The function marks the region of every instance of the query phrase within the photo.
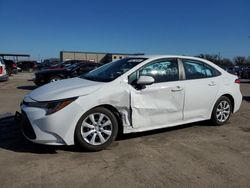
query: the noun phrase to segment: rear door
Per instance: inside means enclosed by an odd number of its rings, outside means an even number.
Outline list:
[[[184,59],[182,60],[185,74],[185,80],[183,81],[185,89],[185,93],[184,114],[184,120],[199,120],[206,119],[210,117],[211,108],[212,108],[218,92],[219,84],[217,77],[220,75],[219,71],[208,65],[203,62],[195,60]]]
[[[132,119],[132,123],[134,128],[148,129],[152,129],[154,127],[165,127],[171,124],[182,121],[183,115],[184,93],[184,89],[181,82],[179,80],[179,67],[177,59],[162,59],[157,61],[150,63],[140,69],[129,77],[132,78],[137,78],[142,75],[147,76],[151,76],[155,79],[155,83],[151,85],[146,86],[142,88],[137,88],[135,83],[131,82],[130,90],[131,98]],[[133,80],[136,81],[136,79]]]

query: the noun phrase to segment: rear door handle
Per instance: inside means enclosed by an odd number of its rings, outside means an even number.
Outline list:
[[[179,86],[176,86],[176,88],[170,90],[173,92],[176,92],[184,90],[183,89],[183,88]]]
[[[212,81],[213,82],[211,82],[207,85],[211,86],[215,86],[216,84],[216,83]]]

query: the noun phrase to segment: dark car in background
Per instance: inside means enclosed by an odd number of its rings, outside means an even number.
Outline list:
[[[7,73],[9,76],[13,74],[17,74],[18,70],[17,68],[17,64],[13,61],[11,60],[3,59],[3,60],[5,64]]]
[[[17,62],[17,67],[18,67],[23,71],[27,71],[31,72],[35,70],[36,70],[37,66],[37,62],[35,61],[21,61]]]
[[[240,67],[236,66],[232,67],[230,67],[226,68],[226,71],[230,73],[239,77],[240,79],[242,74],[242,69]]]
[[[38,65],[38,70],[54,69],[58,69],[67,68],[67,67],[76,63],[86,63],[84,62],[88,63],[90,61],[74,60],[66,60],[68,61],[64,61],[59,63],[50,64],[52,63],[42,63]]]
[[[44,84],[56,81],[63,79],[69,78],[76,77],[80,75],[84,74],[100,66],[102,64],[95,63],[86,62],[82,63],[75,63],[64,68],[52,69],[42,70],[35,73],[35,78],[34,80],[35,84],[39,86]]]
[[[241,78],[246,79],[250,79],[250,67],[246,67],[242,69],[242,71]]]
[[[51,66],[51,63],[49,62],[44,62],[40,63],[37,63],[37,70],[41,70],[46,69]]]
[[[40,63],[37,63],[37,70],[42,70],[47,69],[52,66],[56,65],[60,63],[60,60],[56,58],[48,58],[50,59],[46,59]]]
[[[76,60],[66,60],[68,61],[59,62],[61,63],[51,64],[43,67],[39,70],[52,69],[59,69],[66,68],[71,65],[78,63],[87,63],[90,61]]]

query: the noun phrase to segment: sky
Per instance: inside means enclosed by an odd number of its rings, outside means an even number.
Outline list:
[[[53,57],[59,57],[60,50],[73,51],[102,52],[117,53],[135,53],[156,54],[197,55],[202,53],[219,54],[223,57],[233,58],[235,56],[250,56],[250,0],[156,0],[85,0],[0,0],[0,53],[24,53],[31,54],[33,59],[41,59]]]

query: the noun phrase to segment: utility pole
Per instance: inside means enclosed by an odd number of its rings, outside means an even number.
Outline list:
[[[221,60],[221,53],[219,51],[218,56],[219,63]]]

